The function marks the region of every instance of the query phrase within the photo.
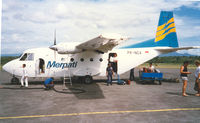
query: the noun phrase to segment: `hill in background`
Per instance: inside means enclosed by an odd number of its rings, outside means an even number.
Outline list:
[[[174,56],[197,56],[195,55],[194,55],[186,53],[182,54],[177,52],[173,52],[165,54],[159,56],[159,57],[163,57]]]

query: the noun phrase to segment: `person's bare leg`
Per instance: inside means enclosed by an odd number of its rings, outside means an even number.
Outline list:
[[[182,96],[188,96],[186,93],[187,81],[188,80],[183,80],[183,85],[182,92]]]
[[[200,82],[198,82],[198,94],[197,92],[196,96],[200,96]]]
[[[198,82],[198,78],[196,78],[195,82],[197,83],[198,89],[197,94],[196,92],[195,96],[200,96],[200,83]],[[195,83],[195,85],[196,85],[196,84]]]

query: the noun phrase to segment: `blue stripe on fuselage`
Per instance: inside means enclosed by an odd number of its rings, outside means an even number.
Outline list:
[[[118,49],[133,48],[140,48],[155,47],[178,47],[178,42],[175,40],[177,40],[176,33],[173,32],[169,34],[161,41],[155,42],[155,39],[152,39],[145,41],[139,43],[126,46],[121,47]],[[174,40],[176,41],[173,41]]]
[[[133,48],[137,48],[150,47],[155,47],[156,46],[154,40],[156,39],[152,39],[139,43],[130,45],[121,47],[119,49]]]

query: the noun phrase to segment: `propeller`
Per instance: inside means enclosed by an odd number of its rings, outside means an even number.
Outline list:
[[[54,45],[56,45],[56,28],[54,31]]]
[[[56,43],[56,30],[55,28],[54,35],[54,44],[48,48],[50,48],[50,49],[54,50],[54,58],[56,61],[56,54],[57,50]]]
[[[56,44],[56,28],[54,31],[54,47]],[[54,58],[56,62],[56,55],[57,47],[55,51],[54,49]]]
[[[54,32],[54,44],[49,47],[51,49],[57,51],[56,42],[56,29]]]

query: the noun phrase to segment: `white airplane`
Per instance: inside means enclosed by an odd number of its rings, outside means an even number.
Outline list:
[[[119,35],[106,35],[101,35],[95,38],[80,44],[70,43],[61,43],[56,45],[56,40],[53,45],[48,48],[41,48],[29,49],[24,52],[21,57],[11,61],[4,65],[3,68],[6,71],[14,75],[13,81],[19,81],[18,77],[22,76],[22,64],[26,64],[26,68],[28,72],[29,78],[38,78],[40,79],[50,77],[56,77],[63,78],[64,76],[79,77],[84,77],[85,83],[92,83],[92,76],[106,76],[106,68],[110,58],[115,54],[117,54],[117,65],[114,66],[117,73],[121,74],[137,66],[162,54],[173,52],[179,50],[185,50],[199,48],[198,46],[190,47],[179,47],[177,39],[175,25],[174,21],[173,12],[169,11],[161,11],[155,39],[153,39],[140,43],[122,47],[114,48],[118,45],[128,39]]]

